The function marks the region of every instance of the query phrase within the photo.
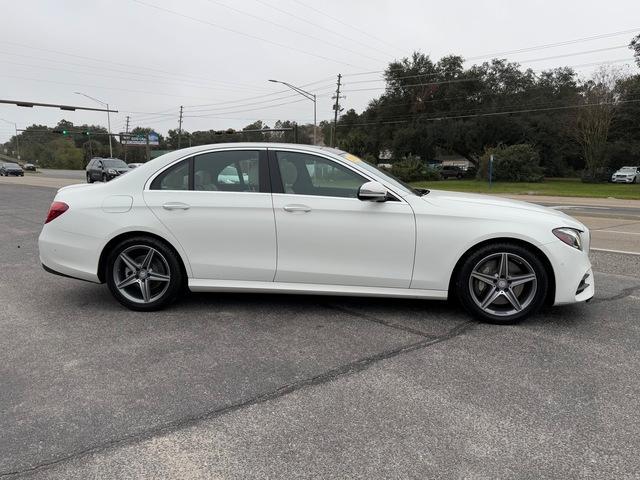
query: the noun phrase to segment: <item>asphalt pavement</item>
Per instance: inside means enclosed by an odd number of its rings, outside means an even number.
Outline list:
[[[127,311],[112,299],[106,287],[47,274],[38,263],[36,238],[55,189],[1,184],[0,197],[0,478],[395,478],[636,478],[640,473],[640,402],[640,267],[637,256],[593,251],[597,296],[591,303],[548,309],[520,325],[504,327],[478,324],[451,303],[411,300],[242,294],[193,294],[165,311],[147,314]]]

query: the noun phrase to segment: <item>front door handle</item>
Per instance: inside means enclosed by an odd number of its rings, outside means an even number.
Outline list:
[[[167,203],[164,203],[162,207],[166,210],[188,210],[190,207],[190,205],[180,202],[171,202]]]
[[[295,204],[291,204],[293,205],[287,205],[283,207],[284,210],[288,212],[299,212],[306,213],[311,211],[311,208],[305,205]]]

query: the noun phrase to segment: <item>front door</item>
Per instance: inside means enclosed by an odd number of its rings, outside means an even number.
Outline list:
[[[399,197],[383,202],[360,201],[357,197],[359,187],[369,180],[354,170],[332,159],[306,153],[282,150],[269,152],[274,188],[273,201],[276,223],[278,260],[275,281],[300,283],[409,288],[412,274],[415,244],[415,223],[412,208]]]
[[[276,246],[275,225],[271,197],[268,185],[266,150],[227,150],[200,154],[173,165],[156,177],[144,193],[145,202],[164,225],[179,241],[187,255],[195,278],[203,279],[258,281],[273,281],[276,264]]]

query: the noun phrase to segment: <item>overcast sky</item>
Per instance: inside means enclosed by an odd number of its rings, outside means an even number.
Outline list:
[[[384,86],[379,72],[391,61],[420,50],[435,59],[453,53],[469,58],[630,30],[640,31],[640,0],[481,1],[371,0],[131,0],[0,0],[0,99],[93,106],[99,105],[73,92],[80,91],[110,104],[120,112],[111,116],[112,131],[123,131],[126,114],[131,116],[131,126],[149,126],[161,133],[177,127],[179,106],[185,105],[185,130],[237,128],[259,119],[272,126],[276,119],[289,119],[303,123],[313,121],[312,103],[279,85],[266,81],[271,78],[302,86],[318,95],[318,121],[332,117],[331,98],[338,72],[344,74],[344,107],[361,111],[369,100],[381,94]],[[630,32],[553,47],[502,55],[537,70],[566,65],[583,65],[576,68],[585,77],[594,70],[593,63],[612,61],[636,71],[627,45],[634,34]],[[106,125],[105,113],[69,112],[46,108],[23,108],[0,104],[0,118],[18,123],[18,129],[35,123],[53,126],[62,118],[81,124],[86,122]],[[12,126],[0,121],[0,143],[11,137]]]

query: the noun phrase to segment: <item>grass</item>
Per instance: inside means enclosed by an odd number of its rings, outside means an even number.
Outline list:
[[[490,189],[488,182],[477,180],[456,180],[430,181],[413,182],[412,186],[437,190],[499,194],[563,196],[570,197],[610,198],[640,200],[640,184],[616,184],[610,183],[596,184],[582,183],[580,179],[551,178],[539,183],[494,182]]]

